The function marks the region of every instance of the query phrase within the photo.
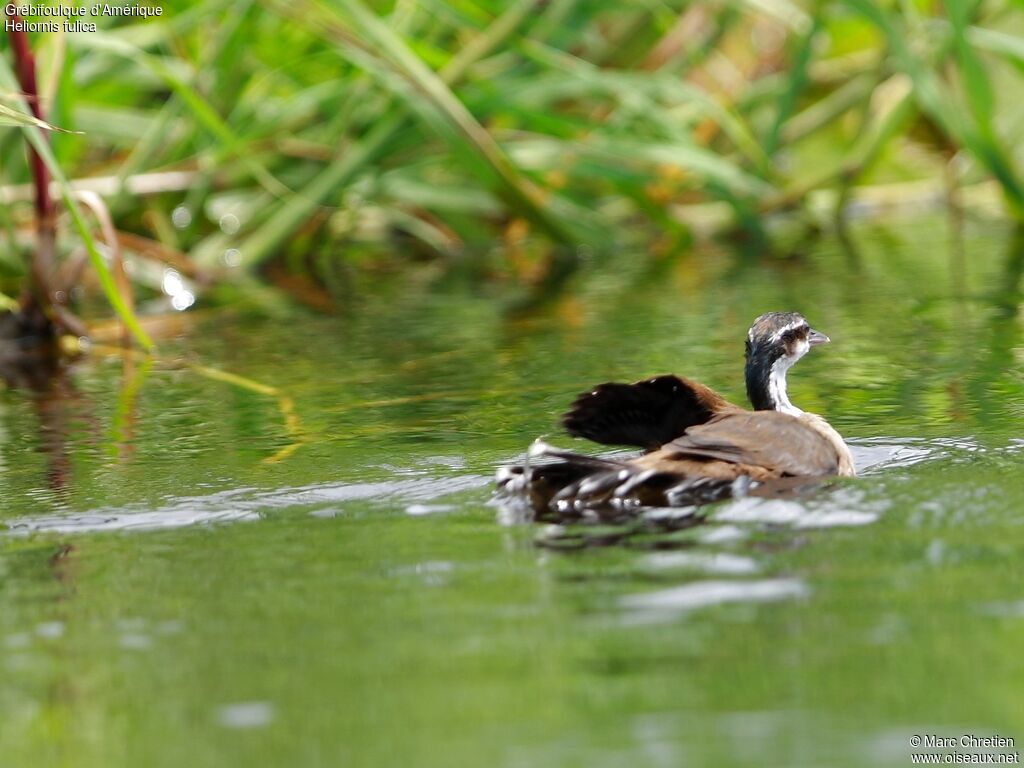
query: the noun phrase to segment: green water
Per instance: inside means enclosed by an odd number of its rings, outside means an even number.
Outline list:
[[[907,225],[869,225],[854,231],[854,252],[826,239],[801,259],[753,261],[723,249],[660,264],[621,255],[617,264],[591,263],[553,304],[513,316],[504,288],[427,271],[372,287],[336,318],[302,313],[261,320],[218,312],[162,346],[161,360],[146,367],[98,354],[79,364],[48,394],[9,389],[0,399],[0,765],[8,766],[909,766],[912,735],[1004,735],[1024,744],[1024,478],[1022,333],[1010,230],[990,221],[969,226],[961,255],[940,219]],[[752,317],[768,309],[799,309],[834,342],[808,356],[790,375],[794,403],[825,415],[852,442],[865,474],[800,500],[720,503],[707,523],[672,537],[636,536],[609,547],[552,548],[545,543],[595,544],[590,533],[517,523],[491,499],[494,466],[515,459],[541,433],[560,445],[556,417],[578,391],[593,383],[672,371],[690,375],[742,401],[742,339]],[[192,361],[275,387],[289,402],[184,368]]]

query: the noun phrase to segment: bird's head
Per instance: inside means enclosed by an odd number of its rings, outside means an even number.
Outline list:
[[[805,318],[797,312],[770,312],[762,315],[755,320],[749,330],[746,345],[746,380],[748,396],[755,410],[778,410],[797,414],[802,412],[789,402],[786,387],[786,371],[813,347],[829,342],[828,336],[812,329]]]

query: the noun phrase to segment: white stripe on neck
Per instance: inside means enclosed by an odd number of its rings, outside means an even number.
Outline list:
[[[805,413],[789,401],[787,390],[786,375],[787,371],[796,360],[787,356],[782,356],[773,363],[770,371],[768,383],[768,393],[775,410],[795,416]]]

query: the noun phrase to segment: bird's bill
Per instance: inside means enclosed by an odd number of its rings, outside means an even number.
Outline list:
[[[826,335],[815,330],[811,329],[807,339],[808,343],[811,347],[831,342],[830,338]]]

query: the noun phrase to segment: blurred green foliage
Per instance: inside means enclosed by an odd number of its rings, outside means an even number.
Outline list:
[[[907,181],[935,181],[938,188],[998,186],[1010,216],[1024,218],[1024,195],[1016,149],[1024,127],[1024,105],[1014,95],[1024,61],[1024,18],[1015,2],[721,0],[716,2],[535,0],[334,0],[166,2],[158,19],[100,19],[97,33],[34,35],[48,122],[79,133],[50,133],[57,160],[70,178],[111,177],[117,182],[100,187],[119,227],[189,257],[199,270],[237,274],[262,268],[315,276],[329,288],[347,266],[397,252],[396,260],[471,257],[524,280],[550,273],[549,244],[603,248],[639,243],[660,254],[684,249],[697,231],[761,230],[771,214],[814,208],[839,216],[852,190],[872,189],[887,201],[906,193]],[[3,257],[16,275],[32,208],[15,186],[29,182],[22,131],[0,131],[0,225],[14,245]]]

